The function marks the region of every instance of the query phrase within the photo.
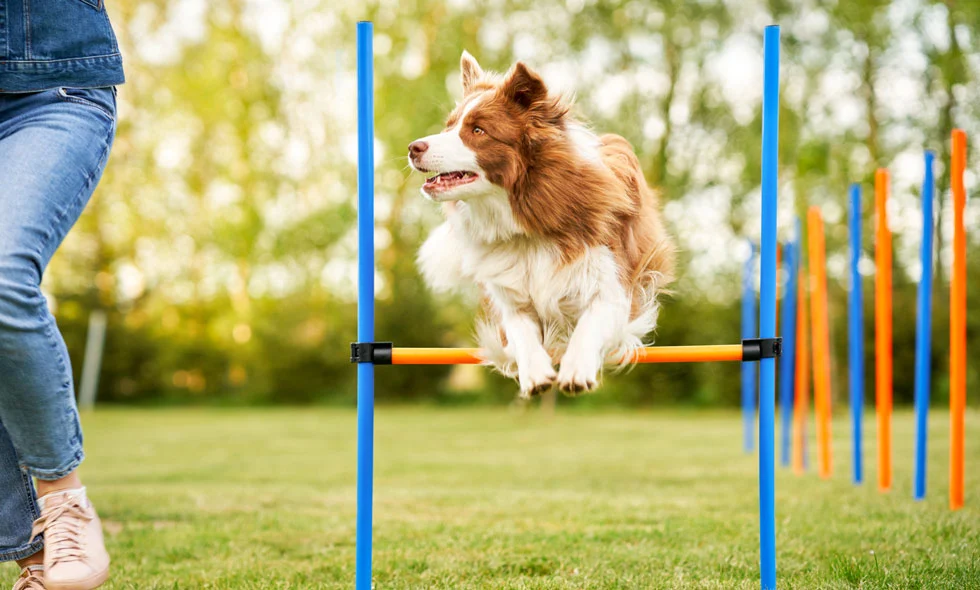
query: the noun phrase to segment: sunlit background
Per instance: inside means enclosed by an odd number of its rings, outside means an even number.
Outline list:
[[[349,344],[355,337],[355,21],[375,20],[377,151],[378,336],[404,345],[469,346],[477,292],[450,299],[431,295],[417,273],[414,253],[441,213],[417,194],[422,178],[405,167],[408,142],[438,130],[460,94],[459,55],[466,48],[488,69],[503,70],[519,58],[542,73],[553,89],[575,94],[578,113],[600,131],[621,133],[635,145],[650,183],[664,192],[664,214],[681,248],[678,283],[663,312],[658,344],[730,343],[738,341],[741,268],[759,229],[761,42],[764,25],[782,23],[783,53],[780,158],[780,238],[793,239],[796,216],[815,203],[827,222],[835,396],[846,397],[847,185],[863,182],[866,294],[873,284],[872,177],[877,165],[892,171],[891,227],[895,235],[895,396],[912,400],[914,308],[921,226],[919,208],[924,148],[937,150],[937,253],[933,366],[936,403],[946,400],[947,313],[951,215],[947,169],[950,130],[958,126],[980,140],[980,3],[926,0],[531,1],[449,2],[306,0],[118,0],[107,3],[125,58],[127,82],[119,91],[119,131],[107,172],[83,218],[51,265],[44,284],[80,376],[90,315],[99,309],[108,314],[108,328],[98,390],[99,402],[354,403]],[[733,405],[738,400],[738,366],[649,366],[609,378],[601,392],[576,403]],[[380,370],[378,396],[381,401],[511,402],[517,386],[478,367]],[[970,275],[980,276],[980,206],[967,207]],[[980,350],[980,291],[970,288],[969,350]],[[872,300],[867,299],[867,361],[874,362]],[[977,187],[977,149],[970,147],[967,190]],[[980,382],[977,365],[969,367],[970,390]]]

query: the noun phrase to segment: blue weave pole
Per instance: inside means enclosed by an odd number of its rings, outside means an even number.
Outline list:
[[[919,500],[924,499],[926,491],[927,425],[930,391],[931,330],[933,259],[933,234],[934,224],[933,211],[934,189],[933,167],[934,155],[933,151],[925,151],[925,170],[922,194],[922,231],[921,254],[922,275],[918,287],[915,380],[914,394],[916,426],[914,484],[914,499]]]
[[[865,378],[864,363],[863,298],[862,279],[859,269],[861,255],[862,225],[861,186],[855,182],[850,188],[850,247],[851,251],[850,268],[850,290],[848,299],[849,309],[848,317],[849,323],[849,381],[852,424],[853,454],[852,463],[853,467],[852,480],[856,486],[863,482],[863,453],[862,430]]]
[[[357,173],[358,185],[358,323],[357,332],[358,342],[374,342],[375,322],[374,277],[375,269],[374,228],[374,132],[373,61],[373,24],[369,22],[358,22],[356,35],[357,53],[358,157]],[[369,362],[357,364],[357,489],[355,590],[372,590],[372,535],[374,436],[374,364]]]
[[[780,31],[779,26],[769,26],[765,28],[764,45],[764,82],[762,112],[762,181],[761,186],[762,206],[760,306],[760,338],[775,338],[776,316],[776,271],[778,184],[779,49]],[[761,561],[761,586],[763,590],[776,589],[775,522],[775,487],[774,444],[775,380],[776,358],[763,358],[760,362],[759,451],[760,537]]]
[[[756,362],[743,362],[741,366],[741,398],[743,421],[743,448],[745,453],[752,453],[754,446],[754,430],[757,386],[756,377],[758,368]],[[742,301],[741,312],[742,317],[741,328],[742,340],[756,338],[757,326],[756,301],[756,294],[754,286],[754,274],[755,246],[749,241],[750,252],[743,269]]]
[[[784,263],[787,273],[787,280],[783,300],[781,326],[783,337],[783,344],[778,371],[781,418],[781,463],[785,468],[790,465],[791,443],[794,402],[796,346],[797,298],[797,284],[799,268],[799,239],[795,242],[789,242],[784,245]]]

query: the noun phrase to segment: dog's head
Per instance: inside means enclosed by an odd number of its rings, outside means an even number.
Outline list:
[[[421,189],[424,196],[437,201],[458,201],[500,192],[501,187],[509,195],[533,165],[535,153],[547,140],[561,137],[568,109],[559,97],[551,97],[542,78],[520,61],[503,76],[485,72],[471,55],[464,51],[461,58],[461,76],[464,93],[463,100],[447,118],[445,131],[416,140],[409,145],[409,161],[413,168],[430,176]]]

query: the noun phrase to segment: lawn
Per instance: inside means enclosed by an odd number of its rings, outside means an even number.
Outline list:
[[[457,589],[756,588],[758,584],[756,458],[741,452],[740,419],[736,413],[667,411],[591,412],[560,410],[555,418],[503,409],[381,408],[376,421],[375,588],[434,588]],[[202,409],[142,410],[103,408],[84,417],[88,455],[82,474],[104,518],[115,575],[108,588],[352,588],[354,572],[355,414],[351,409]],[[895,490],[879,495],[875,485],[873,419],[868,419],[867,481],[863,487],[851,485],[849,428],[842,414],[834,425],[834,478],[823,482],[811,473],[801,479],[780,468],[777,475],[778,576],[782,588],[980,588],[980,413],[968,415],[967,508],[952,514],[947,508],[948,415],[936,410],[931,419],[929,494],[924,503],[911,500],[912,415],[904,411],[895,414]],[[14,567],[0,567],[0,587],[12,583]]]

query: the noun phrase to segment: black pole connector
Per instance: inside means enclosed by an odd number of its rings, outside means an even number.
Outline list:
[[[356,364],[367,363],[378,365],[388,365],[392,364],[392,358],[393,342],[369,342],[367,343],[351,343],[351,362]]]
[[[742,340],[742,361],[745,362],[759,361],[764,358],[777,358],[781,356],[782,348],[782,337],[776,337],[774,338],[768,338],[746,339]]]

